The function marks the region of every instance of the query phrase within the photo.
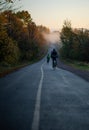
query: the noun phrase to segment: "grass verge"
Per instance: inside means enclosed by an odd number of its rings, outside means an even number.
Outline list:
[[[66,64],[78,69],[83,70],[85,70],[89,71],[89,63],[85,62],[78,61],[67,59],[66,60],[62,59],[62,61]]]

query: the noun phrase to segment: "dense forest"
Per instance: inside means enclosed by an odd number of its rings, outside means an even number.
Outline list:
[[[37,26],[33,20],[32,21],[31,13],[30,15],[28,11],[21,10],[23,11],[17,11],[17,10],[13,3],[14,3],[14,0],[13,1],[9,0],[1,0],[0,5],[0,63],[7,64],[17,64],[18,62],[25,61],[31,61],[38,58],[44,54],[45,50],[45,42],[46,42],[42,34],[42,32],[46,32],[49,33],[49,29],[41,25],[42,26]]]
[[[87,29],[82,29],[84,28],[78,29],[72,29],[71,24],[71,22],[67,20],[65,20],[64,23],[63,27],[61,31],[60,36],[62,43],[61,54],[63,58],[68,59],[76,60],[81,61],[89,62],[89,30]]]

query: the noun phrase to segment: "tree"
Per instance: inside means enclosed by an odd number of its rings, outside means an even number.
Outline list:
[[[22,20],[24,24],[24,25],[28,25],[29,22],[33,22],[32,21],[31,15],[27,12],[29,11],[26,11],[22,10],[24,11],[20,11],[16,13],[16,16]]]
[[[73,30],[71,27],[71,26],[70,22],[66,21],[65,20],[61,33],[61,37],[60,35],[61,39],[61,40],[63,44],[63,45],[61,49],[61,55],[65,57],[66,58],[67,58],[83,61],[89,61],[89,30],[83,29],[77,29]]]
[[[0,61],[2,62],[4,61],[10,64],[16,63],[17,60],[18,62],[18,58],[20,61],[24,60],[26,61],[35,59],[39,57],[41,56],[39,55],[43,55],[44,51],[44,45],[45,41],[42,34],[40,30],[32,20],[31,15],[26,11],[18,12],[14,13],[13,11],[9,10],[5,11],[0,13]]]
[[[65,19],[64,23],[61,33],[60,37],[63,44],[63,48],[62,49],[64,57],[70,57],[70,50],[72,49],[73,35],[70,21],[66,20]]]
[[[1,31],[0,34],[0,61],[2,62],[6,62],[10,64],[12,64],[16,63],[19,59],[19,53],[20,55],[19,49],[15,41],[12,41],[12,39],[8,37],[7,33],[5,31]]]

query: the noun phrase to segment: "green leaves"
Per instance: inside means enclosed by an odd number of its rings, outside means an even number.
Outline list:
[[[67,21],[65,21],[61,32],[61,40],[63,44],[63,46],[61,50],[61,55],[65,57],[66,58],[68,58],[78,60],[85,61],[89,61],[89,32],[86,28],[85,30],[83,29],[79,29],[81,30],[77,29],[73,30],[71,27],[71,23]]]

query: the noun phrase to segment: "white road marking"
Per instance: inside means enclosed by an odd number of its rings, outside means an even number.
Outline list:
[[[44,62],[41,66],[41,75],[42,73],[41,77],[38,89],[37,94],[35,107],[33,119],[32,125],[32,129],[30,130],[39,130],[39,126],[40,114],[40,108],[41,96],[41,92],[43,80],[44,76],[43,70],[43,66]]]

